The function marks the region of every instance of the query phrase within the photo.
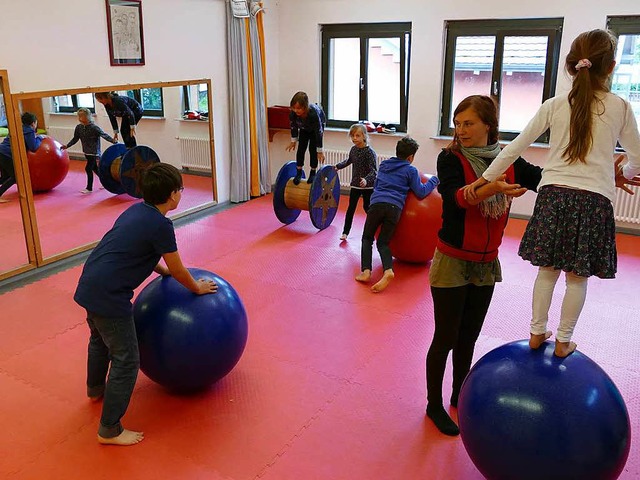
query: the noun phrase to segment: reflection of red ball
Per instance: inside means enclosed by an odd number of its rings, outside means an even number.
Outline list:
[[[60,149],[61,144],[50,137],[44,137],[38,149],[34,152],[28,152],[28,163],[31,182],[33,192],[43,192],[51,190],[61,183],[65,178],[69,169],[69,157],[67,151]]]
[[[398,224],[390,244],[391,251],[394,257],[399,260],[411,263],[426,263],[432,260],[435,251],[437,240],[437,235],[442,225],[442,199],[436,188],[425,198],[420,200],[410,191],[408,195]],[[421,179],[423,183],[427,182],[431,175],[421,174]]]

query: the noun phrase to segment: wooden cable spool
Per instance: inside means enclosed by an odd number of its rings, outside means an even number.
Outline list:
[[[102,185],[110,192],[116,194],[126,193],[136,198],[142,198],[142,193],[139,186],[139,182],[142,172],[151,164],[161,162],[156,152],[148,146],[141,145],[128,149],[123,143],[117,143],[106,149],[100,160],[98,174]]]
[[[279,220],[285,224],[289,224],[296,220],[302,210],[308,211],[313,225],[321,230],[329,226],[335,217],[339,205],[340,195],[340,182],[336,171],[329,165],[320,168],[311,184],[306,182],[304,172],[300,184],[294,185],[293,180],[297,170],[296,163],[292,161],[284,164],[278,175],[273,193],[274,212]]]

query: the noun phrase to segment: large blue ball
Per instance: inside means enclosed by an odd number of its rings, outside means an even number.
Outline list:
[[[196,295],[177,282],[173,277],[156,278],[141,291],[134,304],[134,316],[140,351],[141,370],[150,378],[160,384],[173,390],[186,391],[199,390],[210,386],[230,372],[240,359],[247,342],[248,326],[246,311],[237,293],[229,283],[214,273],[199,269],[188,269],[195,279],[207,279],[215,281],[218,286],[217,294]]]
[[[459,424],[463,443],[474,464],[487,479],[575,479],[586,480],[618,478],[626,462],[630,447],[630,423],[627,409],[619,391],[609,376],[592,360],[578,351],[563,359],[553,355],[554,345],[546,341],[538,350],[530,350],[527,341],[518,341],[501,346],[483,356],[472,368],[461,389],[458,405]]]

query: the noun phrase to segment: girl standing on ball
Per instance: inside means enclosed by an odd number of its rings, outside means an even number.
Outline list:
[[[536,349],[552,334],[547,329],[548,314],[555,286],[561,272],[565,272],[566,286],[556,338],[555,355],[564,357],[575,351],[576,345],[571,338],[586,298],[588,277],[614,278],[617,268],[613,204],[616,185],[632,194],[625,184],[640,184],[634,176],[640,173],[640,135],[632,107],[627,101],[609,92],[608,80],[615,66],[616,38],[605,30],[592,30],[581,34],[573,41],[565,63],[565,69],[573,78],[571,92],[548,99],[518,137],[500,153],[492,165],[466,192],[469,198],[475,198],[475,189],[499,177],[518,155],[544,132],[550,128],[550,153],[543,172],[540,192],[519,249],[519,256],[539,267],[533,294],[533,307],[530,331],[530,347]],[[614,160],[613,154],[618,142],[626,151],[628,162],[622,167],[622,156]]]

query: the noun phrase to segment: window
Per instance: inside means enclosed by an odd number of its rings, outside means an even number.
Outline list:
[[[83,107],[87,108],[93,113],[95,113],[95,106],[93,94],[89,93],[84,94],[58,96],[54,97],[54,111],[62,113],[75,113],[79,107]]]
[[[608,17],[607,26],[618,38],[618,42],[616,54],[616,66],[612,75],[611,90],[612,92],[629,101],[632,106],[637,121],[640,125],[640,16],[633,17]]]
[[[480,94],[493,96],[498,101],[500,138],[504,140],[513,139],[526,125],[544,101],[554,95],[557,73],[563,19],[547,19],[466,21],[446,21],[446,45],[440,129],[440,135],[454,136],[452,113],[461,100],[470,95]],[[537,140],[543,142],[548,141],[548,132]]]
[[[117,92],[119,95],[132,97],[141,104],[144,110],[144,116],[151,117],[164,117],[162,88],[144,88],[142,89],[122,91]]]
[[[183,112],[194,111],[201,113],[208,113],[209,109],[208,102],[208,86],[206,83],[191,85],[183,85]]]
[[[345,128],[361,120],[368,120],[376,124],[382,123],[399,131],[407,131],[407,116],[411,23],[379,23],[377,24],[334,24],[322,26],[322,106],[326,114],[328,126]]]

